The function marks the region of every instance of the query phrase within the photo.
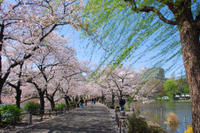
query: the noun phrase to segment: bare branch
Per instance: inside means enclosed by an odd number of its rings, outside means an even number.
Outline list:
[[[158,9],[154,7],[149,6],[145,6],[142,8],[138,8],[137,9],[136,4],[134,0],[131,0],[131,4],[132,8],[131,9],[136,12],[147,12],[145,13],[153,12],[157,14],[160,19],[164,22],[168,24],[175,25],[179,24],[178,23],[177,21],[174,21],[166,19]]]

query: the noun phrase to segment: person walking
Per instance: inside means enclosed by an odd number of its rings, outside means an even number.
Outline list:
[[[85,98],[85,106],[87,106],[87,98]]]
[[[96,98],[94,98],[94,105],[96,102]]]
[[[95,103],[94,102],[94,98],[91,99],[91,104]]]
[[[125,99],[121,98],[119,102],[121,110],[122,111],[124,111],[124,106],[126,102]]]
[[[80,99],[80,108],[83,108],[83,105],[84,101],[82,97]]]

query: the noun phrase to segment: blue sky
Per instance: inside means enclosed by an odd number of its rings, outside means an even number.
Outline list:
[[[79,60],[80,61],[89,61],[92,63],[89,65],[97,65],[102,61],[100,60],[104,57],[103,50],[101,49],[95,49],[94,51],[93,46],[94,44],[87,39],[87,37],[82,37],[81,35],[81,31],[76,31],[70,26],[63,26],[65,27],[60,27],[59,32],[60,34],[70,38],[70,42],[69,45],[73,47],[76,51],[77,55],[77,57]],[[149,58],[153,56],[154,53],[149,52],[149,53],[140,60],[137,62],[133,64],[133,60],[135,59],[130,59],[125,62],[124,61],[124,65],[132,65],[132,66],[136,71],[140,71],[140,68],[143,67],[149,68],[153,67],[154,63]],[[182,59],[177,59],[179,60],[175,60],[177,65],[174,69],[167,71],[167,67],[168,69],[173,63],[172,61],[167,63],[161,67],[165,69],[165,75],[166,77],[170,77],[173,76],[178,77],[182,74],[184,74],[184,69],[182,61]],[[139,49],[138,54],[140,51]],[[90,45],[87,44],[90,43]]]

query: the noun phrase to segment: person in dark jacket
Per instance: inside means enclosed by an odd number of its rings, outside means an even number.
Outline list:
[[[80,108],[83,108],[83,105],[84,101],[82,97],[80,99]]]
[[[124,111],[124,106],[126,102],[125,99],[121,98],[119,102],[121,110],[122,111]]]

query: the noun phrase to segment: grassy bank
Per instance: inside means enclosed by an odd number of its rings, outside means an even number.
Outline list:
[[[128,133],[169,133],[164,129],[158,124],[151,121],[147,121],[144,117],[140,116],[136,116],[133,112],[133,114],[129,115],[127,119],[128,121]]]

